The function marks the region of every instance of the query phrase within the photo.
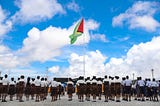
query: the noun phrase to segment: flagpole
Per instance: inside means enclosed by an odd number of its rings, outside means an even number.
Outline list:
[[[83,72],[84,76],[84,80],[85,78],[85,36],[83,34],[83,44],[84,42],[83,51],[83,68],[84,74]]]
[[[85,79],[85,70],[86,72],[85,67],[86,67],[85,64],[85,52],[86,52],[85,48],[86,50],[85,45],[85,35],[83,35],[83,45],[84,43],[83,49],[83,53],[84,51],[83,56],[83,64],[84,76],[84,81]],[[83,32],[83,34],[84,34],[84,33]]]

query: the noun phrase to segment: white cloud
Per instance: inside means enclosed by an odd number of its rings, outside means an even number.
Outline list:
[[[15,56],[15,54],[8,48],[2,45],[0,45],[0,68],[9,69],[15,67],[20,64],[17,56]]]
[[[160,47],[157,45],[160,45],[160,36],[152,39],[152,41],[144,43],[141,43],[137,45],[135,45],[130,49],[125,57],[126,58],[111,58],[111,59],[106,65],[107,74],[108,73],[113,75],[117,75],[117,74],[121,76],[130,75],[131,77],[133,73],[137,76],[141,76],[146,78],[147,77],[151,78],[151,69],[153,69],[155,70],[155,74],[154,74],[156,78],[160,78],[159,76],[160,72],[159,68],[160,56]]]
[[[70,42],[69,35],[73,34],[72,33],[76,23],[74,23],[71,27],[67,28],[56,27],[50,26],[47,28],[41,31],[37,28],[32,28],[28,33],[28,37],[24,39],[22,48],[18,49],[20,50],[14,51],[10,50],[8,47],[1,45],[0,46],[0,68],[3,68],[8,69],[20,66],[25,67],[23,66],[27,66],[31,63],[36,61],[41,62],[50,61],[48,60],[53,60],[56,56],[60,56],[62,51],[60,50],[64,47],[70,45]],[[74,45],[81,45],[89,42],[90,41],[90,37],[89,30],[94,30],[99,27],[99,24],[93,20],[86,20],[85,23],[86,23],[84,27],[85,27],[84,35],[79,37]],[[89,23],[93,25],[91,28],[90,26],[86,27],[86,25]],[[85,36],[85,43],[83,40],[83,36]]]
[[[59,71],[60,67],[58,66],[52,66],[54,67],[50,67],[48,70],[49,72],[54,73],[58,73],[60,70]]]
[[[94,40],[99,40],[103,42],[108,42],[108,40],[104,34],[93,34],[92,36],[91,34],[91,39]]]
[[[12,26],[12,22],[8,20],[7,21],[7,16],[6,11],[3,10],[0,4],[0,37],[5,35],[10,29],[11,31]]]
[[[99,51],[98,50],[96,51],[87,52],[85,56],[85,76],[91,76],[95,75],[99,76],[104,77],[104,75],[109,75],[114,76],[119,75],[120,77],[128,75],[129,75],[131,79],[134,72],[135,78],[141,76],[144,78],[151,78],[151,69],[154,69],[154,76],[155,78],[159,78],[160,72],[159,66],[160,60],[160,36],[156,37],[155,37],[150,41],[145,43],[141,43],[137,45],[135,45],[131,48],[130,49],[126,55],[121,58],[114,58],[114,57],[109,60],[109,62],[105,63],[107,58]],[[79,77],[77,76],[84,75],[84,71],[83,66],[84,62],[83,59],[84,59],[83,55],[79,55],[75,53],[73,53],[70,55],[69,62],[70,66],[68,67],[63,75],[64,76]]]
[[[129,25],[129,27],[130,29],[141,28],[147,31],[151,32],[156,31],[156,29],[160,27],[160,23],[155,19],[154,18],[155,13],[159,10],[159,3],[155,2],[147,2],[139,1],[135,3],[132,7],[125,11],[125,13],[121,13],[120,15],[114,17],[112,21],[112,25],[115,26],[123,26],[125,24]]]
[[[19,8],[20,10],[16,12],[14,16],[12,17],[13,21],[17,21],[16,22],[20,21],[22,23],[42,21],[42,20],[49,19],[56,15],[57,14],[61,14],[65,13],[64,8],[63,10],[62,5],[57,2],[57,0],[17,0],[16,3],[16,4]]]
[[[91,76],[96,75],[100,76],[104,75],[105,71],[105,68],[104,63],[106,59],[107,58],[103,55],[102,55],[100,51],[96,50],[94,53],[94,51],[88,52],[85,56],[85,76]],[[70,56],[69,62],[70,66],[69,67],[66,71],[66,75],[67,74],[72,77],[77,77],[81,75],[84,75],[84,67],[83,69],[84,63],[84,57],[79,55],[75,53],[72,53]]]
[[[67,8],[76,12],[78,12],[80,8],[78,5],[78,4],[75,3],[75,1],[73,1],[67,4]]]

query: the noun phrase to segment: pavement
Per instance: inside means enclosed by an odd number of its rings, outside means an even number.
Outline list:
[[[7,102],[0,102],[0,106],[160,106],[160,100],[159,102],[147,101],[144,102],[132,100],[131,102],[122,101],[120,102],[111,101],[107,102],[104,102],[104,97],[102,97],[102,100],[98,100],[95,102],[89,101],[79,102],[77,96],[78,95],[73,95],[73,99],[72,101],[68,101],[68,96],[66,95],[61,97],[61,100],[58,100],[54,102],[51,102],[51,98],[52,97],[48,96],[47,100],[39,102],[35,102],[34,100],[25,101],[25,97],[23,98],[24,102],[17,102],[19,101],[15,100],[15,96],[13,101],[9,101],[9,98],[7,98]]]

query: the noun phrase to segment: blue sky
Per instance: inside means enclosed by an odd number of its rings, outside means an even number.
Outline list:
[[[128,75],[132,77],[133,72],[136,76],[151,77],[151,69],[155,69],[155,77],[160,78],[159,74],[160,74],[159,64],[160,60],[160,47],[158,46],[160,41],[160,2],[157,0],[144,0],[140,1],[136,0],[100,0],[102,1],[94,0],[12,0],[0,0],[0,69],[4,75],[6,73],[16,76],[23,74],[27,76],[35,76],[38,74],[42,76],[46,76],[46,72],[51,77],[77,77],[80,75],[84,75],[83,66],[83,55],[85,55],[85,76],[91,76],[95,75],[103,77],[105,75],[115,75],[124,76]],[[69,44],[69,35],[72,34],[74,28],[77,22],[78,22],[84,17],[84,34],[80,37],[74,45]],[[85,37],[85,41],[83,43],[83,37]],[[85,52],[83,51],[85,46]],[[46,71],[48,66],[48,72]]]

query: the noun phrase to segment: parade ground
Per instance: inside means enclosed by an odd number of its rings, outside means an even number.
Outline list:
[[[74,94],[73,99],[72,101],[68,101],[68,96],[66,95],[61,97],[61,100],[58,100],[54,102],[51,102],[51,98],[52,97],[48,96],[47,100],[39,102],[36,102],[33,100],[26,101],[24,96],[24,102],[20,102],[14,98],[14,100],[13,101],[9,101],[9,98],[7,98],[7,102],[0,102],[0,106],[160,106],[160,101],[158,102],[148,101],[144,101],[146,102],[132,100],[131,102],[122,101],[120,102],[111,101],[107,102],[104,102],[104,98],[103,96],[102,100],[97,100],[96,102],[92,102],[92,100],[90,101],[79,102],[76,94],[75,96]]]

